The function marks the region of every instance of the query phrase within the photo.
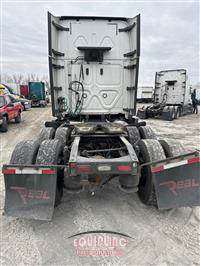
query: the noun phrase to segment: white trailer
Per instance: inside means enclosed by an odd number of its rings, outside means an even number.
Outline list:
[[[137,101],[140,102],[152,102],[153,96],[153,86],[140,86],[138,87],[137,96]]]
[[[177,69],[175,70],[167,70],[156,72],[155,77],[155,85],[153,99],[154,104],[145,108],[140,108],[138,111],[138,116],[141,118],[146,118],[150,117],[161,116],[162,118],[170,121],[179,117],[180,116],[192,113],[191,92],[190,86],[187,83],[187,75],[185,69]]]

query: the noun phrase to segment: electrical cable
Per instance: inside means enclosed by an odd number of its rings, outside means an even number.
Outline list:
[[[74,109],[70,108],[67,102],[67,100],[65,97],[64,102],[65,110],[67,114],[71,117],[75,117],[79,115],[82,109],[84,96],[84,87],[82,82],[80,81],[85,79],[84,78],[83,64],[81,64],[80,69],[79,77],[79,81],[71,81],[69,84],[69,90],[71,90],[74,94],[75,92],[75,101],[76,101]],[[81,95],[79,89],[81,86]],[[73,89],[73,86],[75,86],[75,89]]]

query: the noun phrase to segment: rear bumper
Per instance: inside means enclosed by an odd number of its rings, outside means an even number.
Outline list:
[[[138,171],[138,166],[139,164],[137,156],[131,144],[127,141],[125,137],[120,136],[121,141],[124,143],[127,149],[128,153],[127,155],[122,157],[110,159],[103,158],[103,159],[88,158],[84,157],[78,155],[80,139],[79,135],[77,138],[76,136],[73,142],[69,160],[69,167],[70,175],[74,176],[76,175],[93,174],[115,174],[119,175],[122,174],[137,175]]]

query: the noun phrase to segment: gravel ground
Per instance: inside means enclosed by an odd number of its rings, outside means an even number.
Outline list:
[[[164,211],[158,211],[154,208],[143,205],[138,198],[137,194],[125,194],[118,189],[117,183],[114,180],[93,196],[86,192],[75,195],[65,193],[61,205],[55,209],[53,220],[50,222],[26,220],[0,215],[1,247],[0,265],[114,265],[200,265],[200,256],[199,252],[200,248],[200,219],[199,208],[183,208]],[[68,239],[70,235],[89,230],[108,230],[120,232],[131,236],[132,240],[127,240],[127,244],[122,255],[82,256],[76,255],[76,249],[73,245],[73,239]],[[26,139],[34,139],[46,120],[51,119],[51,109],[49,108],[35,108],[29,111],[23,113],[23,122],[19,125],[12,123],[9,126],[9,131],[5,134],[0,134],[0,165],[9,161],[14,146],[20,141]],[[200,115],[191,115],[172,122],[163,121],[156,119],[149,119],[148,124],[152,126],[160,137],[169,137],[178,139],[189,148],[200,148],[197,143],[200,143]],[[3,212],[4,200],[4,186],[3,177],[1,174],[0,187],[0,208],[2,214]]]

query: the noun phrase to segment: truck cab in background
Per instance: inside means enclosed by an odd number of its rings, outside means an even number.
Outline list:
[[[47,104],[46,94],[45,89],[45,84],[42,82],[29,82],[28,85],[28,97],[31,102],[32,107],[35,106],[41,107],[45,107]]]
[[[137,114],[138,117],[144,119],[150,117],[160,117],[163,119],[171,121],[181,116],[192,113],[191,94],[190,86],[187,83],[188,78],[185,69],[177,69],[175,70],[167,70],[156,72],[155,77],[155,82],[153,98],[153,105],[145,107],[139,108]]]

